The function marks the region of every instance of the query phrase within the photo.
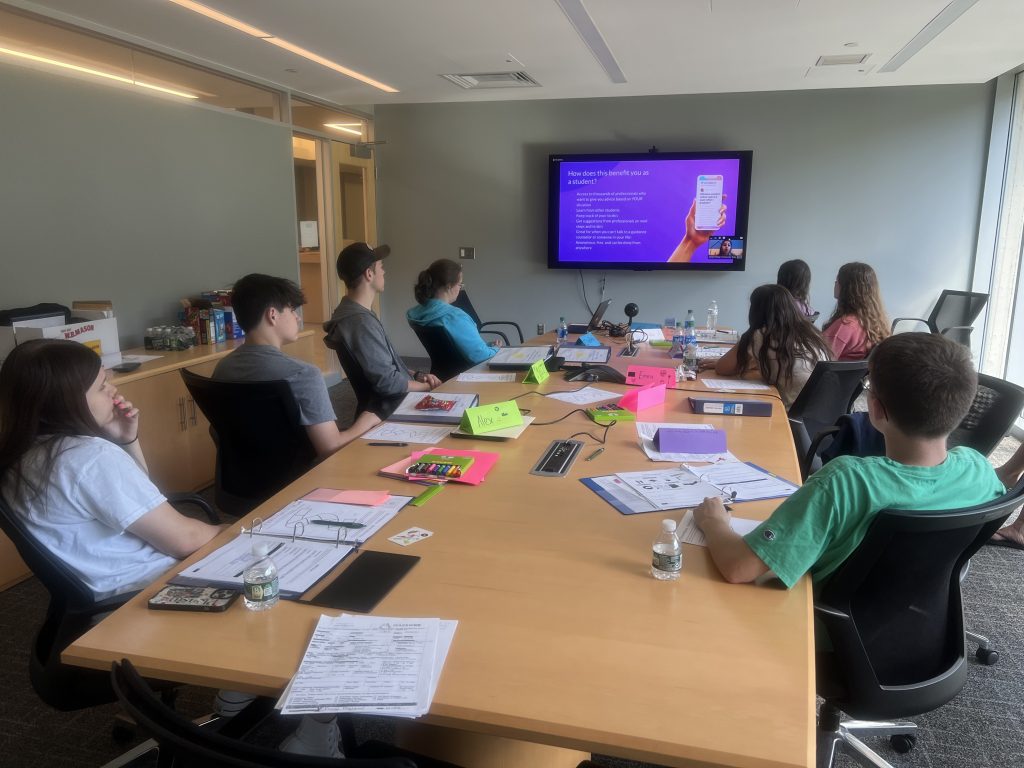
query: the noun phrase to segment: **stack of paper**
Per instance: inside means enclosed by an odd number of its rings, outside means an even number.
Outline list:
[[[443,454],[455,456],[474,457],[474,463],[461,477],[452,478],[450,482],[472,485],[479,485],[496,463],[500,457],[499,453],[468,450],[460,450],[438,447],[434,447],[427,450],[413,452],[411,456],[378,470],[380,475],[397,479],[410,480],[405,471],[424,454]]]
[[[414,718],[428,713],[458,623],[435,618],[411,619],[343,615],[338,617],[321,616],[296,674],[279,702],[283,714],[334,713],[362,713]]]

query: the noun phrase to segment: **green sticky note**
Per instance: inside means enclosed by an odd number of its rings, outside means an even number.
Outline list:
[[[472,434],[482,434],[500,429],[517,426],[523,423],[522,417],[517,405],[513,400],[497,403],[477,406],[466,409],[460,423],[460,430]]]
[[[531,366],[527,375],[523,380],[523,383],[532,383],[539,384],[544,382],[550,375],[545,365],[545,360],[539,360]]]

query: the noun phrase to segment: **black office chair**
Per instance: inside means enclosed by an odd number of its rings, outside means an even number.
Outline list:
[[[166,706],[158,699],[128,659],[114,662],[109,676],[112,687],[125,710],[149,733],[159,746],[158,764],[159,768],[287,768],[291,767],[316,768],[458,768],[452,764],[430,758],[376,741],[356,745],[353,740],[346,743],[346,757],[341,759],[290,754],[227,737],[211,728],[203,728]]]
[[[813,437],[825,430],[832,428],[840,416],[850,412],[854,402],[863,390],[863,380],[868,370],[867,361],[820,361],[816,365],[811,375],[790,407],[788,413],[789,421],[800,463],[801,478],[805,479],[814,468],[816,456],[810,452]]]
[[[493,330],[485,330],[486,326],[505,325],[515,328],[521,345],[524,341],[524,335],[519,325],[512,321],[492,321],[482,322],[471,301],[465,288],[463,288],[453,303],[453,305],[465,311],[476,324],[477,328],[480,333],[489,333],[494,334],[502,338],[506,346],[510,345],[509,339],[504,332]]]
[[[115,610],[129,600],[135,593],[123,594],[97,602],[91,591],[74,572],[32,535],[21,517],[0,497],[0,527],[13,542],[19,554],[50,595],[45,619],[33,641],[29,662],[30,681],[36,693],[44,703],[61,711],[73,711],[112,702],[115,698],[106,673],[62,664],[60,657],[62,651],[95,624],[102,615]],[[195,503],[214,524],[218,519],[213,510],[202,498],[188,493],[169,498],[173,504]]]
[[[472,367],[474,363],[465,356],[454,342],[447,330],[440,326],[431,326],[423,325],[409,321],[410,326],[429,355],[431,362],[431,373],[443,381],[451,379]]]
[[[964,446],[971,447],[986,456],[991,453],[1012,428],[1024,409],[1024,388],[1002,379],[984,374],[978,374],[978,389],[971,407],[967,414],[958,426],[950,435],[948,441],[948,447]]]
[[[1012,492],[989,503],[953,512],[882,510],[872,522],[864,540],[822,588],[815,602],[815,612],[830,640],[833,652],[817,654],[817,693],[824,698],[818,721],[818,767],[831,766],[840,749],[850,750],[862,765],[890,766],[857,736],[889,736],[895,751],[906,752],[914,746],[916,725],[905,722],[840,722],[840,711],[854,718],[895,718],[928,712],[952,700],[964,686],[967,670],[964,622],[960,586],[961,574],[974,554],[1022,501],[1024,484],[1019,484]]]
[[[970,346],[970,337],[975,321],[987,302],[988,294],[953,290],[943,290],[929,318],[898,317],[892,321],[891,332],[895,334],[898,323],[906,321],[926,324],[931,333],[944,335],[966,346]]]
[[[336,352],[339,362],[354,392],[357,403],[356,410],[357,414],[366,411],[374,413],[382,419],[387,419],[402,402],[404,395],[392,397],[381,397],[364,373],[362,367],[343,340],[339,335],[324,337],[324,345]]]
[[[299,408],[287,381],[222,381],[209,379],[182,368],[181,374],[187,389],[210,423],[211,433],[217,448],[215,484],[215,504],[229,515],[240,516],[247,513],[312,467],[316,460],[316,453],[300,420]]]

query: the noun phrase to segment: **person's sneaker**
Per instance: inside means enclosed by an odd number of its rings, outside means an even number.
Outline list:
[[[335,716],[315,715],[305,715],[302,719],[297,729],[280,744],[279,751],[308,756],[315,756],[340,758],[344,756],[339,747],[340,731]]]

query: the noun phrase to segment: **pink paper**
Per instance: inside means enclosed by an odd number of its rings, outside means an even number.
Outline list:
[[[628,392],[622,397],[618,403],[620,407],[636,412],[663,403],[666,396],[666,386],[663,384],[658,384],[645,387]]]
[[[315,490],[302,498],[306,500],[367,506],[376,506],[385,502],[391,496],[388,491],[381,490],[375,491],[341,490],[321,488]]]
[[[448,448],[433,447],[428,449],[414,452],[410,456],[380,470],[381,474],[391,477],[403,476],[406,469],[410,466],[420,457],[427,454],[435,454],[467,457],[472,456],[474,461],[470,468],[459,478],[452,478],[449,482],[478,485],[484,480],[487,474],[496,463],[499,457],[498,453],[470,450],[459,450]]]
[[[653,366],[631,365],[627,368],[626,379],[626,384],[640,386],[663,384],[670,388],[676,388],[676,372],[674,368]]]

